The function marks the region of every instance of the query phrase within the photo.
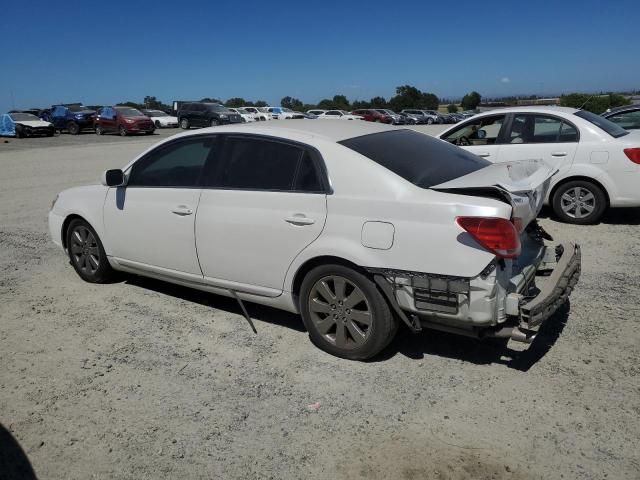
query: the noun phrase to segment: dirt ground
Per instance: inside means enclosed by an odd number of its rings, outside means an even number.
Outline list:
[[[544,217],[542,224],[559,239],[579,241],[583,249],[583,275],[570,303],[549,322],[530,349],[497,341],[480,342],[430,330],[415,336],[403,329],[386,353],[368,364],[335,359],[312,346],[297,316],[249,304],[259,334],[254,336],[232,300],[132,276],[112,285],[93,285],[82,282],[49,238],[46,217],[55,194],[64,188],[96,181],[104,169],[124,166],[133,156],[168,132],[150,138],[87,137],[20,140],[0,146],[0,478],[83,479],[203,478],[244,479],[640,479],[640,332],[638,328],[640,287],[640,209],[612,211],[599,226],[567,226]]]

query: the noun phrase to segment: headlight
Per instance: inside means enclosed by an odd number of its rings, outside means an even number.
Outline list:
[[[225,119],[229,117],[225,114],[221,114],[218,116],[222,119]]]
[[[84,118],[83,117],[83,115],[81,114],[77,114],[76,113],[75,118],[80,119]]]
[[[57,193],[51,204],[50,210],[52,210],[54,207],[59,197],[59,193],[58,195]]]
[[[130,124],[134,123],[134,120],[126,118],[125,117],[124,122]]]

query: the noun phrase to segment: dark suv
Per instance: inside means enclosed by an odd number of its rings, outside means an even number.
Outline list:
[[[225,107],[216,103],[192,102],[181,105],[177,113],[179,125],[183,129],[187,129],[191,127],[205,127],[233,123],[241,123],[243,120],[241,116],[229,110]]]
[[[84,129],[91,129],[93,131],[96,111],[88,108],[78,103],[76,104],[69,104],[55,105],[47,112],[42,115],[43,119],[52,123],[55,129],[60,131],[67,130],[70,134],[75,135],[79,134]]]

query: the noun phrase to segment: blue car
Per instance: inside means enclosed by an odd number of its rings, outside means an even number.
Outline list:
[[[52,106],[51,110],[47,112],[43,115],[43,119],[53,124],[55,129],[61,131],[65,130],[73,135],[77,135],[84,129],[89,129],[93,130],[95,121],[96,111],[88,108],[80,104],[64,104]]]

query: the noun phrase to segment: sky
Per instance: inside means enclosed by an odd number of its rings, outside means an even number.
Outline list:
[[[640,0],[493,1],[360,1],[308,0],[286,1],[119,1],[100,2],[31,0],[0,3],[0,31],[4,46],[0,55],[0,114],[10,108],[46,107],[54,103],[112,104],[125,101],[140,101],[149,94],[163,101],[240,97],[278,105],[282,96],[293,96],[308,104],[343,93],[351,100],[394,95],[396,86],[408,84],[443,98],[460,97],[473,89],[488,97],[522,94],[546,94],[640,89]]]

